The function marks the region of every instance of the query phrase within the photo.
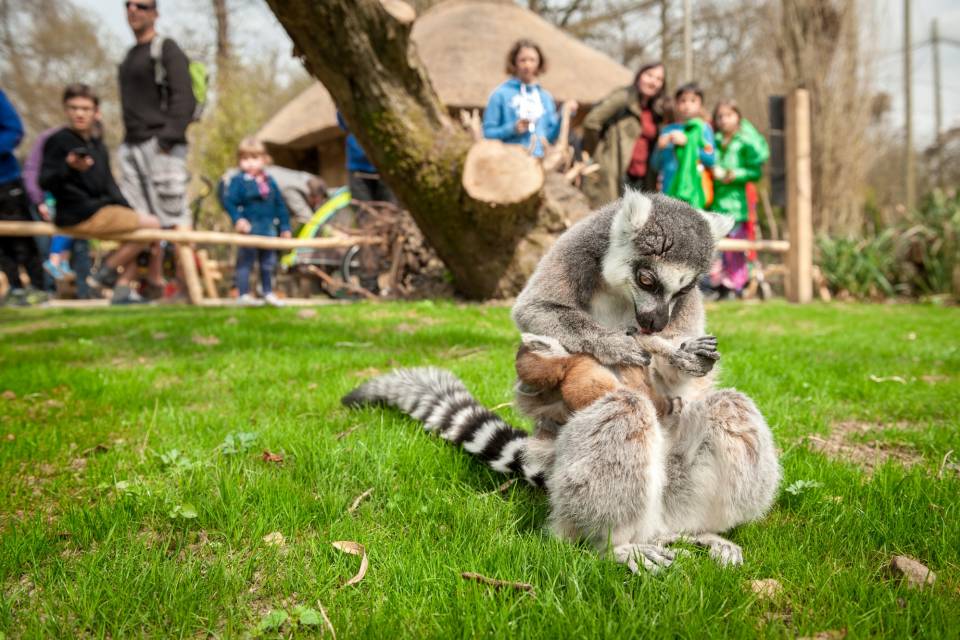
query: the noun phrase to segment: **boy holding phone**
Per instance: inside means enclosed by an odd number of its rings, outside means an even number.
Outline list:
[[[53,195],[57,203],[55,224],[66,231],[96,236],[125,233],[141,228],[159,228],[159,222],[155,217],[134,211],[123,196],[112,175],[108,152],[101,138],[93,135],[100,100],[88,85],[74,84],[64,89],[63,104],[68,122],[66,127],[50,137],[45,144],[39,182],[41,187]],[[146,246],[141,243],[123,243],[88,280],[91,286],[113,288],[113,304],[143,303],[143,298],[130,286],[135,270],[136,256]]]

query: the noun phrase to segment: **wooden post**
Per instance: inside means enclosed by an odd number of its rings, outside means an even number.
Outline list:
[[[197,305],[202,303],[203,299],[203,294],[200,279],[198,274],[194,252],[190,245],[180,244],[175,244],[178,261],[187,289],[187,295],[191,304]]]
[[[213,268],[207,251],[203,249],[196,251],[197,260],[200,266],[200,275],[202,280],[205,296],[214,299],[219,297],[216,287],[215,278],[213,272]]]
[[[790,250],[787,255],[788,274],[786,280],[786,290],[788,301],[798,303],[806,303],[812,300],[812,260],[813,246],[810,105],[809,93],[803,89],[796,89],[789,94],[786,101],[785,138],[787,190],[787,202],[786,213],[788,220]]]

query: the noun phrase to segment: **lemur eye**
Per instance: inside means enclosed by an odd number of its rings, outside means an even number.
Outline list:
[[[638,283],[642,286],[647,287],[652,287],[655,283],[654,278],[647,272],[643,271],[638,274],[637,279]]]

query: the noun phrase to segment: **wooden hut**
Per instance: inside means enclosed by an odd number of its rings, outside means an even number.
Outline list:
[[[506,56],[513,43],[520,38],[529,38],[540,45],[548,62],[548,71],[540,80],[559,102],[572,98],[586,107],[595,103],[611,91],[632,81],[633,73],[606,55],[588,46],[530,11],[505,0],[449,0],[435,6],[418,18],[413,27],[412,37],[436,91],[453,114],[462,109],[482,109],[494,88],[507,77],[505,69]],[[335,104],[324,87],[318,82],[282,108],[260,131],[259,135],[279,164],[318,173],[332,186],[346,181],[343,133],[337,126]]]

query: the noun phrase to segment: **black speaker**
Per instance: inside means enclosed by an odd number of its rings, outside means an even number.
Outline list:
[[[770,126],[769,136],[770,158],[767,166],[771,189],[771,205],[786,207],[786,164],[785,141],[785,96],[770,96],[768,102],[768,114]]]

